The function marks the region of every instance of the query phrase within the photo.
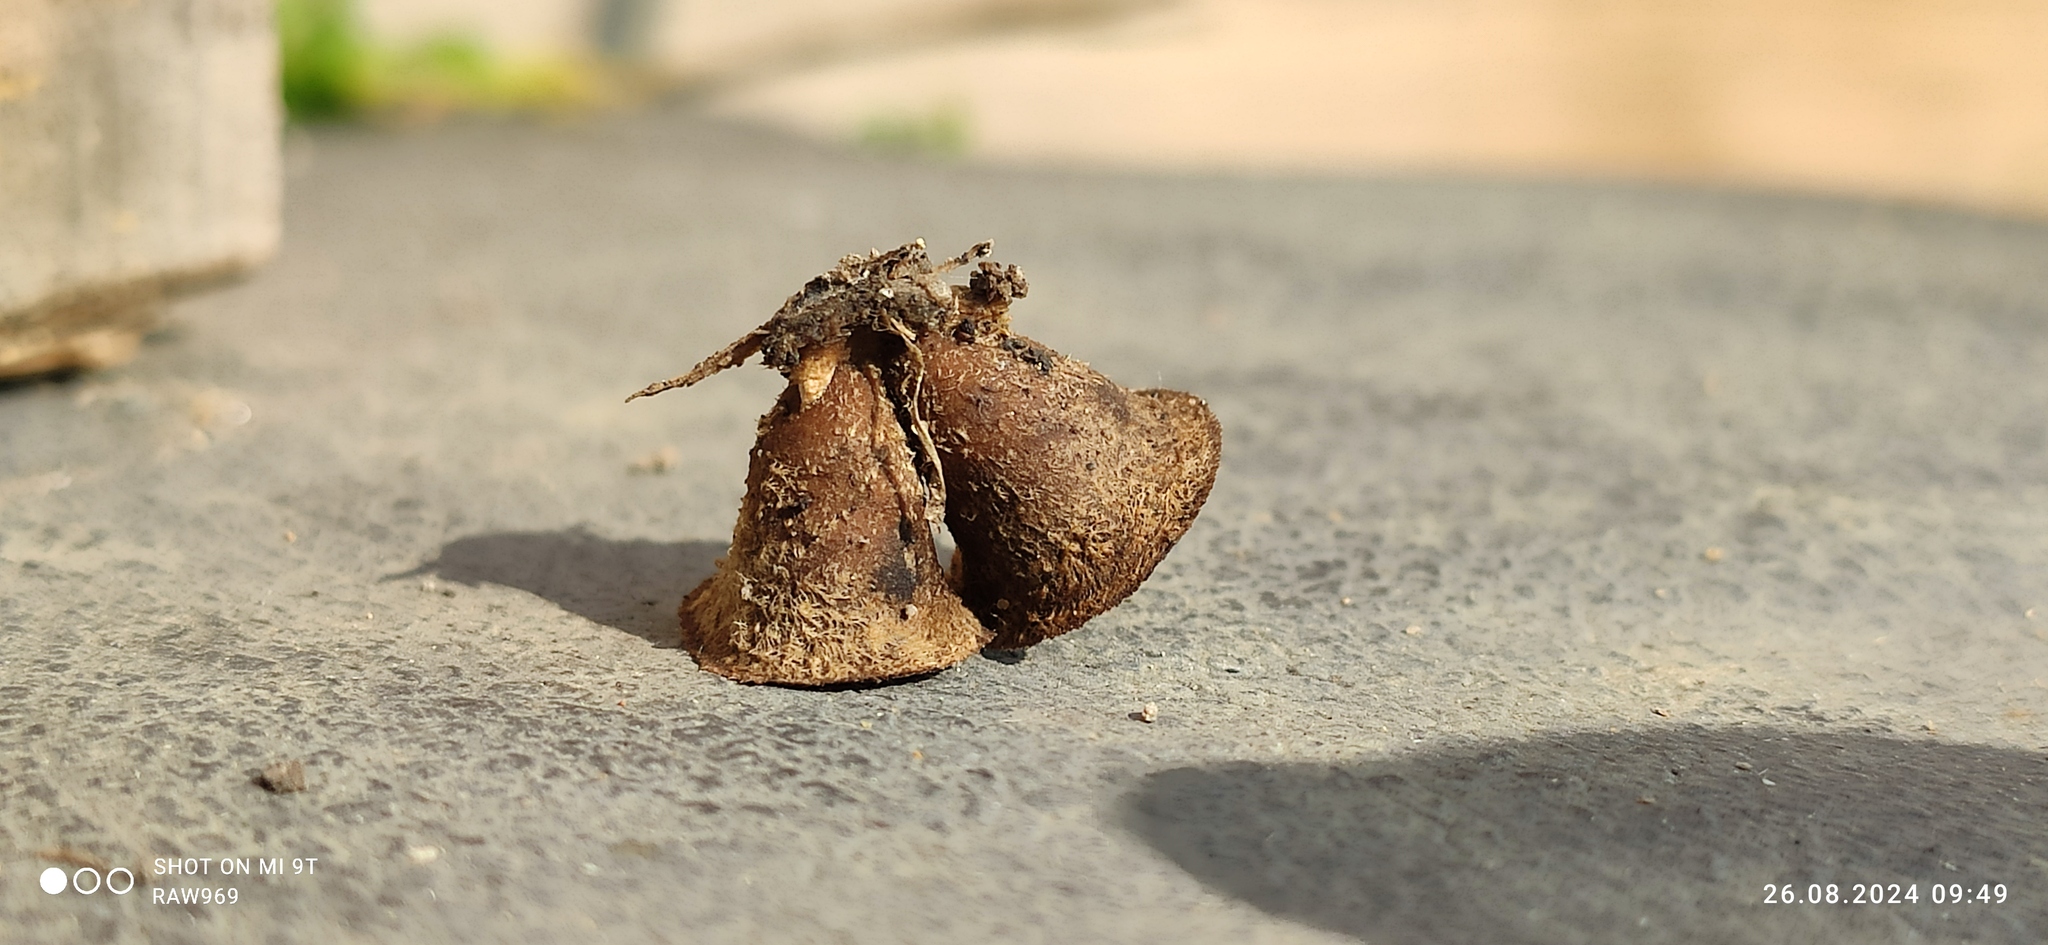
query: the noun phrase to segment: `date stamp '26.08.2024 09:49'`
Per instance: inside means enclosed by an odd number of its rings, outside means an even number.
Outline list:
[[[1958,905],[1997,905],[2005,903],[2009,896],[2008,886],[2002,883],[1965,884],[1961,883],[1935,883],[1923,885],[1918,883],[1853,883],[1849,885],[1812,883],[1803,885],[1788,883],[1784,884],[1766,884],[1762,900],[1764,904],[1793,905]]]

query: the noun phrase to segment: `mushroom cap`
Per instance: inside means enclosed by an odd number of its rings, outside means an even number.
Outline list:
[[[684,645],[707,670],[744,682],[813,686],[877,681],[932,672],[968,658],[986,643],[990,635],[956,597],[937,560],[922,488],[903,429],[873,363],[855,360],[838,363],[821,396],[808,403],[794,382],[762,420],[732,545],[714,574],[686,597],[680,609]]]
[[[964,601],[996,634],[994,646],[1021,648],[1073,629],[1132,594],[1192,524],[1214,484],[1223,444],[1217,418],[1200,398],[1176,390],[1127,390],[1083,363],[1019,335],[994,330],[963,341],[958,333],[930,332],[920,340],[924,369],[920,407],[931,426],[947,482],[946,521],[959,547],[952,569]]]

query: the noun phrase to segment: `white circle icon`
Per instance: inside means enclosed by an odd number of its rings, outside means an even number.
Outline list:
[[[63,892],[67,885],[67,878],[64,870],[59,867],[52,866],[43,871],[40,877],[41,888],[48,894],[57,894]]]
[[[73,889],[81,894],[89,895],[98,891],[102,885],[101,874],[95,869],[87,867],[79,869],[73,873],[71,878]],[[91,879],[91,888],[87,889],[85,879],[88,875]]]

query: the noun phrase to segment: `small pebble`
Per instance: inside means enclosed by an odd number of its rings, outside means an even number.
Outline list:
[[[1141,722],[1149,724],[1155,722],[1158,717],[1158,706],[1154,703],[1146,703],[1139,712],[1133,714],[1133,718]]]
[[[273,763],[264,767],[256,780],[259,786],[275,794],[285,794],[302,792],[308,789],[303,762],[298,760],[290,760]]]
[[[662,474],[678,466],[680,462],[680,451],[673,445],[663,447],[645,456],[630,463],[627,468],[630,474]]]
[[[1706,561],[1711,563],[1721,561],[1725,555],[1723,548],[1717,547],[1707,547],[1703,552],[1702,556]]]
[[[1418,625],[1411,625],[1405,628],[1404,633],[1411,636],[1418,635],[1423,632],[1422,628]]]
[[[407,852],[407,857],[414,865],[425,865],[436,861],[442,853],[440,847],[429,845],[411,847]]]
[[[1739,770],[1747,771],[1752,769],[1752,765],[1745,761],[1739,761],[1735,763],[1735,767]]]

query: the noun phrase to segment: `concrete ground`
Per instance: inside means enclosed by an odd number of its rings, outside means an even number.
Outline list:
[[[409,135],[327,130],[293,139],[284,254],[248,284],[181,304],[174,329],[124,370],[0,389],[0,938],[10,942],[705,941],[898,942],[2037,942],[2048,936],[2048,227],[1911,207],[1717,192],[1476,180],[1145,177],[982,169],[861,157],[667,112],[560,128],[480,124]],[[780,380],[754,367],[642,404],[619,401],[749,329],[837,254],[924,237],[944,251],[988,236],[1033,279],[1018,328],[1133,385],[1174,385],[1208,397],[1226,428],[1225,466],[1207,511],[1150,582],[1123,606],[1017,660],[992,655],[898,686],[827,692],[738,686],[698,670],[674,644],[673,608],[727,541],[754,426]],[[128,896],[38,890],[48,866],[131,868],[144,879]],[[304,761],[308,790],[271,795],[252,776],[283,759]],[[1805,904],[1813,884],[1846,900],[1871,883],[1915,902]],[[208,876],[153,875],[168,857],[211,858]],[[154,904],[199,888],[236,891],[228,905]],[[259,875],[219,875],[220,859],[248,858]]]

